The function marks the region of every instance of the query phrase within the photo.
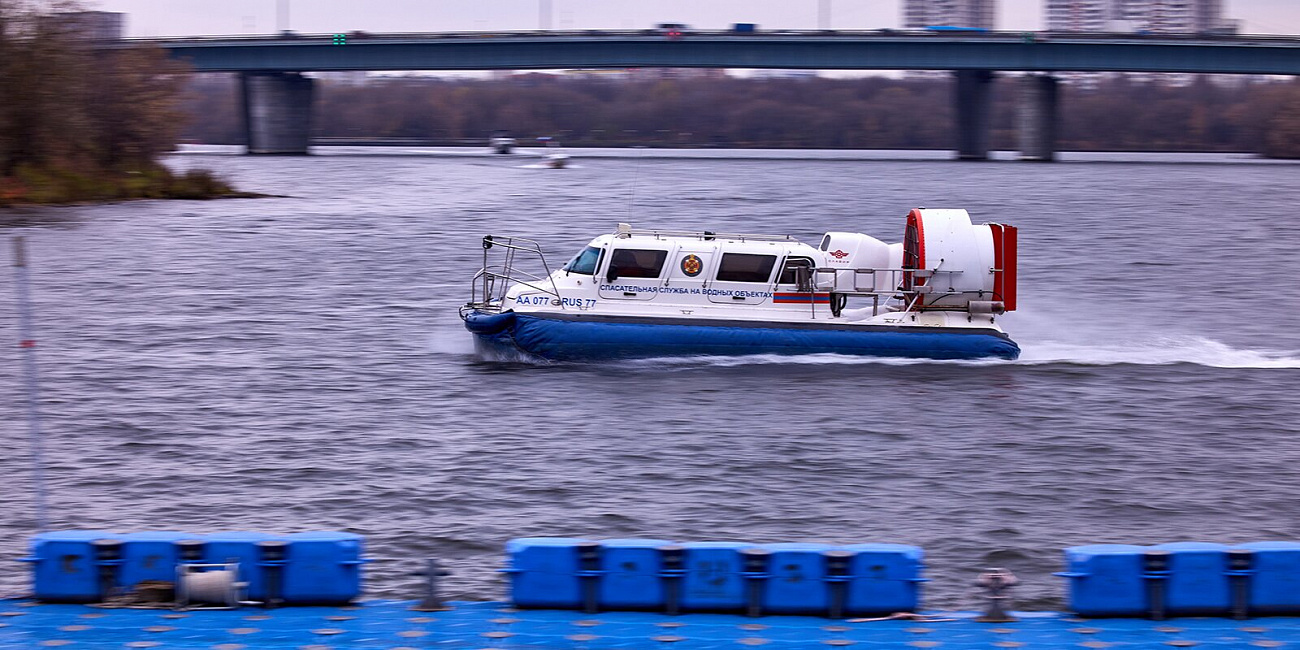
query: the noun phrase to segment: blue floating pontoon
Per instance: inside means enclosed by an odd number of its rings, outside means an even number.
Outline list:
[[[786,324],[779,326],[742,321],[690,321],[576,314],[523,314],[514,312],[496,313],[473,311],[465,314],[465,325],[488,349],[498,352],[515,352],[552,360],[587,360],[709,355],[729,356],[763,354],[793,355],[826,353],[883,357],[967,360],[984,358],[1017,359],[1020,353],[1019,346],[1001,331],[934,328],[923,331],[902,331],[898,328],[854,326],[816,323]]]

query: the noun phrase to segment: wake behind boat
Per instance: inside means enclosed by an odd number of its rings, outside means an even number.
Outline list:
[[[787,236],[642,230],[620,223],[614,233],[597,237],[559,270],[552,271],[536,241],[513,237],[484,236],[484,267],[474,276],[472,301],[461,308],[461,315],[481,349],[514,352],[554,360],[571,360],[698,355],[800,354],[820,353],[934,359],[1017,358],[1021,350],[997,324],[997,316],[1015,309],[1016,227],[1000,224],[973,225],[966,210],[915,209],[908,213],[903,243],[888,244],[862,233],[829,232],[816,248]],[[522,270],[529,258],[541,268],[537,275]]]

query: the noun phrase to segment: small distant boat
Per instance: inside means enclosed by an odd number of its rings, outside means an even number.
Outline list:
[[[548,168],[557,169],[567,168],[569,161],[569,157],[566,153],[551,153],[546,155],[545,159],[545,163]]]
[[[537,141],[545,143],[548,152],[544,156],[544,166],[553,169],[562,169],[568,167],[570,160],[569,155],[564,152],[560,144],[551,137],[539,137]]]
[[[563,267],[553,272],[538,244],[533,240],[488,235],[483,240],[483,266],[473,278],[472,300],[459,310],[481,349],[520,353],[553,361],[695,355],[808,354],[817,353],[938,359],[1017,358],[1021,350],[997,324],[998,316],[1015,309],[1017,228],[1002,224],[972,224],[966,210],[915,209],[907,215],[902,243],[889,244],[860,232],[828,232],[816,247],[787,236],[642,230],[620,223],[613,233],[596,237]],[[527,258],[538,264],[540,273],[526,272]]]
[[[516,139],[510,136],[508,131],[497,130],[490,139],[489,144],[495,154],[511,154],[516,144]]]

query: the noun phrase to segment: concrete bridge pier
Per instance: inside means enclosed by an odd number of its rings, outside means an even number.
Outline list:
[[[307,155],[309,151],[314,90],[314,80],[295,72],[245,72],[241,75],[247,154]]]
[[[954,95],[956,120],[957,160],[988,160],[990,123],[991,86],[995,76],[990,70],[959,70],[954,72],[956,85]]]
[[[1049,162],[1055,160],[1057,129],[1058,97],[1058,80],[1050,75],[1027,75],[1019,79],[1020,87],[1020,101],[1018,119],[1018,135],[1020,154],[1020,160]]]

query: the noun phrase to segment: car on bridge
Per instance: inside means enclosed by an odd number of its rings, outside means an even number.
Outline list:
[[[655,26],[659,33],[663,34],[670,40],[676,40],[681,38],[689,29],[689,25],[680,23],[661,23]]]

